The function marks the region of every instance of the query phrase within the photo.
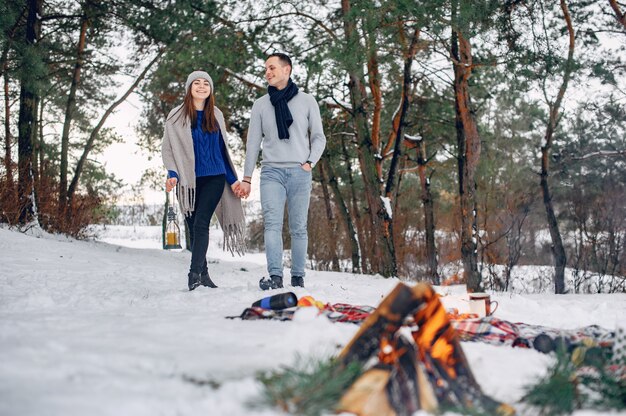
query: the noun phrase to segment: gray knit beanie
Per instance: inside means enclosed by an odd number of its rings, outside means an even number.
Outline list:
[[[204,79],[208,80],[211,88],[211,94],[213,94],[214,88],[212,79],[209,74],[203,71],[195,71],[191,73],[190,73],[186,81],[185,86],[185,91],[188,91],[192,83],[197,79]]]

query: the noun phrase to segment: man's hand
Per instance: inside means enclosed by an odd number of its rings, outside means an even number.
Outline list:
[[[170,178],[169,177],[166,181],[166,191],[169,192],[176,186],[178,180],[174,177]]]
[[[242,198],[246,198],[250,195],[251,189],[251,178],[247,177],[246,177],[241,181],[239,189],[239,196]]]
[[[306,172],[310,172],[312,171],[312,167],[310,163],[308,162],[304,162],[306,163],[301,164],[302,169],[306,171]]]
[[[242,182],[239,190],[241,199],[242,198],[247,198],[249,195],[251,191],[251,185],[245,182]]]

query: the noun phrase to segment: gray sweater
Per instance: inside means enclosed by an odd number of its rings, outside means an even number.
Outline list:
[[[251,118],[247,138],[246,159],[244,169],[244,176],[252,176],[261,146],[263,151],[261,164],[274,167],[286,168],[299,166],[307,161],[318,162],[325,148],[326,140],[324,133],[318,104],[313,96],[301,91],[288,102],[288,106],[294,120],[289,129],[290,139],[279,140],[274,108],[267,94],[255,101],[251,113]]]

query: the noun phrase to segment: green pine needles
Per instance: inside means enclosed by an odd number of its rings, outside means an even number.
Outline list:
[[[307,416],[318,416],[324,413],[332,412],[345,392],[363,372],[361,364],[354,362],[346,366],[340,365],[335,358],[317,360],[315,359],[304,360],[297,356],[295,367],[282,367],[280,370],[260,373],[256,377],[264,386],[263,395],[260,403],[250,403],[252,407],[263,406],[276,406],[292,414]]]
[[[533,386],[529,387],[522,401],[537,407],[543,415],[557,415],[570,414],[577,409],[609,410],[611,409],[620,410],[626,409],[626,380],[617,373],[610,372],[607,367],[608,359],[598,347],[588,348],[581,346],[569,353],[564,347],[557,350],[556,360],[546,376]]]
[[[570,355],[563,349],[559,348],[557,351],[556,362],[550,369],[546,377],[541,380],[535,385],[529,388],[522,401],[529,403],[540,408],[542,415],[555,415],[568,414],[572,413],[575,408],[580,407],[578,403],[575,372],[575,367],[570,358]]]
[[[626,379],[619,369],[624,367],[621,362],[611,367],[609,353],[598,347],[590,347],[580,346],[569,352],[564,346],[557,349],[555,362],[549,369],[548,374],[536,384],[528,387],[522,401],[537,408],[540,415],[562,415],[569,414],[579,409],[608,410],[626,410]],[[304,359],[298,356],[295,365],[282,367],[278,370],[259,373],[256,379],[263,384],[262,399],[249,404],[251,407],[277,407],[286,412],[304,416],[319,416],[323,414],[333,413],[342,396],[364,371],[363,367],[360,363],[354,362],[347,366],[340,365],[336,358],[316,359]],[[463,409],[462,414],[473,414],[472,409]]]

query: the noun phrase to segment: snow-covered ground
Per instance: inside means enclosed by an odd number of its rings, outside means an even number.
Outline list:
[[[245,307],[267,294],[258,289],[258,279],[265,274],[264,254],[251,254],[236,259],[218,249],[220,235],[212,230],[209,252],[210,272],[219,289],[199,288],[189,293],[185,283],[190,254],[161,250],[159,227],[109,227],[100,230],[99,241],[78,241],[31,231],[31,236],[0,228],[0,415],[225,415],[282,415],[277,409],[251,409],[246,405],[257,398],[261,387],[254,379],[255,372],[294,364],[296,355],[322,357],[337,353],[359,328],[353,324],[332,323],[305,310],[297,314],[294,322],[229,320],[224,317],[240,314]],[[626,294],[599,295],[495,294],[491,297],[500,303],[495,315],[506,320],[570,329],[593,324],[612,329],[626,321]],[[499,400],[515,404],[523,393],[523,387],[545,373],[552,357],[534,351],[474,343],[463,343],[463,348],[484,391]],[[298,296],[311,295],[322,302],[376,305],[399,282],[394,279],[340,273],[308,271],[305,288],[292,289]],[[465,307],[464,296],[459,287],[437,289],[448,296],[442,298],[448,306]],[[576,412],[578,416],[598,412]]]

